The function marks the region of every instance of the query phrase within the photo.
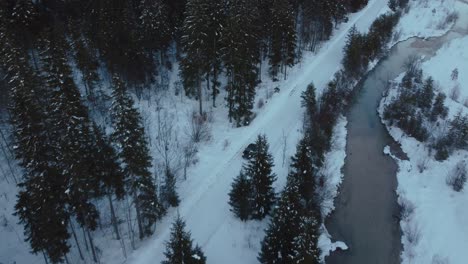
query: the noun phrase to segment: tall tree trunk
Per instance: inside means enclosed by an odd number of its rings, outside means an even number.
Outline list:
[[[87,232],[90,245],[93,257],[93,260],[96,264],[98,261],[95,249],[93,240],[90,232],[88,228],[87,227]]]
[[[202,95],[202,91],[201,78],[198,78],[198,92],[199,106],[199,110],[200,116],[203,116],[203,108]]]
[[[75,230],[75,229],[71,220],[69,222],[70,224],[70,228],[72,232],[75,242],[77,246],[78,250],[81,260],[84,260],[84,257],[82,252],[81,247],[77,238],[77,236]]]
[[[90,252],[89,251],[89,248],[88,243],[86,237],[86,235],[84,227],[82,227],[83,239],[84,239],[86,251]]]
[[[216,103],[217,89],[217,80],[218,76],[217,67],[214,67],[213,72],[213,80],[212,89],[213,89],[212,93],[213,107],[217,108],[216,107]]]
[[[49,264],[47,257],[44,251],[42,251],[43,256],[44,258],[45,264]]]
[[[136,193],[136,191],[134,191],[133,200],[134,198],[135,207],[136,211],[137,221],[139,232],[139,237],[141,241],[144,237],[144,235],[142,221],[140,211],[140,209]]]
[[[118,227],[117,219],[115,213],[113,204],[111,194],[106,195],[108,196],[109,203],[111,215],[111,219],[113,227],[116,237],[117,240],[120,240],[120,235]]]

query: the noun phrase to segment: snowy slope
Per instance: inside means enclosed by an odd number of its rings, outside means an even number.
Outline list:
[[[397,39],[396,41],[404,40],[413,37],[419,37],[423,38],[440,36],[446,33],[447,31],[453,23],[449,16],[452,14],[456,14],[456,9],[455,5],[458,0],[410,0],[408,8],[403,14],[401,19],[395,30]]]
[[[399,160],[395,157],[400,167],[397,177],[399,185],[398,187],[399,203],[406,208],[401,224],[403,232],[402,242],[404,247],[402,254],[403,263],[413,264],[440,263],[465,264],[468,257],[466,249],[468,245],[468,230],[466,226],[468,219],[468,194],[466,188],[461,192],[455,192],[446,182],[446,176],[452,172],[458,162],[463,161],[468,161],[468,151],[464,150],[456,151],[445,161],[439,162],[434,159],[429,147],[426,143],[422,143],[412,138],[405,136],[400,129],[393,127],[388,127],[391,136],[402,144],[402,149],[410,159],[406,161]],[[423,62],[421,66],[425,78],[432,76],[439,91],[443,92],[449,95],[454,87],[458,86],[460,90],[460,95],[457,101],[447,98],[445,104],[449,109],[449,119],[460,111],[468,115],[468,107],[463,104],[468,96],[468,49],[468,36],[452,39],[441,47],[433,57]],[[465,34],[468,23],[465,22],[468,15],[468,3],[457,2],[456,6],[461,15],[461,22],[457,22],[453,30]],[[443,124],[439,127],[434,127],[430,133],[444,133]],[[457,79],[452,79],[452,71],[458,68],[459,74]],[[460,31],[459,24],[465,25],[465,29]],[[433,33],[429,30],[423,34],[429,35]],[[390,91],[389,96],[390,98],[395,91]]]
[[[239,171],[242,164],[241,153],[245,146],[254,140],[259,133],[265,133],[270,143],[270,150],[274,157],[276,166],[274,171],[278,174],[277,191],[284,185],[287,173],[287,161],[283,164],[283,150],[285,145],[287,159],[294,153],[296,144],[301,134],[301,127],[303,110],[300,105],[300,94],[310,82],[314,82],[319,91],[332,77],[335,72],[339,69],[346,37],[349,30],[354,24],[362,31],[366,30],[387,5],[387,0],[371,0],[366,8],[360,12],[351,16],[348,23],[341,25],[329,42],[325,43],[318,55],[306,54],[301,64],[292,69],[287,80],[276,84],[281,87],[281,92],[273,96],[249,127],[235,129],[215,130],[211,144],[201,147],[199,155],[200,159],[198,165],[191,169],[190,174],[196,180],[191,180],[189,185],[182,184],[181,188],[183,195],[181,204],[177,211],[187,222],[187,227],[191,230],[194,240],[202,246],[208,258],[208,263],[257,263],[256,259],[265,226],[269,221],[242,223],[235,219],[229,211],[229,207],[227,203],[230,184]],[[164,243],[169,237],[169,226],[177,212],[173,211],[159,223],[155,236],[130,255],[128,262],[141,264],[150,263],[158,263],[163,259]],[[105,252],[103,262],[108,263],[118,263],[121,258],[118,252]],[[223,142],[230,142],[229,147],[223,148]]]

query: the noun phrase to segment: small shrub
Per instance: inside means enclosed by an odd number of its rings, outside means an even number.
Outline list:
[[[190,119],[189,130],[190,136],[192,141],[198,143],[198,142],[207,141],[211,138],[210,131],[207,120],[206,115],[201,116],[195,113],[193,113]]]
[[[435,254],[437,255],[434,255],[432,259],[431,264],[449,264],[449,259],[445,257],[440,257],[442,256]]]
[[[452,88],[452,89],[450,93],[450,98],[455,101],[458,102],[458,101],[460,97],[461,92],[459,84],[458,84],[456,85]]]
[[[417,165],[419,172],[422,173],[427,169],[427,165],[428,161],[429,161],[427,157],[425,157],[420,159]]]
[[[458,68],[456,68],[452,71],[451,75],[451,79],[455,81],[456,80],[458,80],[458,77],[459,73]]]
[[[415,223],[408,223],[408,224],[406,227],[403,231],[407,238],[408,242],[412,245],[417,245],[420,240],[421,234],[418,225]]]
[[[464,188],[465,183],[467,179],[467,172],[466,165],[464,161],[460,161],[451,172],[447,175],[446,182],[449,186],[451,186],[454,191],[459,192]]]
[[[415,207],[413,203],[408,200],[404,198],[400,198],[399,202],[400,212],[400,219],[402,219],[404,220],[409,218],[413,213],[415,209]]]
[[[227,139],[225,139],[223,145],[223,150],[225,150],[229,147],[230,143],[231,142]]]
[[[261,97],[257,103],[257,108],[259,109],[263,108],[264,104],[264,101]]]

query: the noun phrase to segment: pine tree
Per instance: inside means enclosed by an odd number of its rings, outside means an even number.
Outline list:
[[[96,55],[94,54],[95,50],[91,46],[86,39],[82,34],[79,27],[74,24],[70,24],[72,40],[72,45],[74,53],[74,58],[76,62],[76,65],[80,70],[82,74],[82,80],[85,87],[87,95],[93,100],[95,96],[95,89],[98,84],[100,80],[98,73],[99,64]]]
[[[244,221],[248,220],[251,213],[250,201],[251,189],[251,184],[242,170],[237,178],[236,176],[234,181],[231,186],[232,186],[231,190],[229,194],[230,199],[229,200],[229,205],[231,206],[231,210],[240,220]]]
[[[166,249],[164,253],[166,260],[161,263],[164,264],[202,264],[206,263],[206,258],[201,250],[201,248],[197,246],[193,249],[193,243],[190,232],[185,231],[185,222],[178,216],[172,226],[171,231],[171,235],[170,239],[166,244]]]
[[[302,199],[306,202],[308,208],[313,211],[318,213],[318,218],[320,218],[320,209],[317,203],[316,190],[316,180],[317,168],[314,168],[311,163],[309,146],[306,144],[308,143],[306,139],[302,139],[299,143],[297,147],[296,154],[291,158],[290,173],[288,177],[292,177],[297,182]]]
[[[367,60],[363,60],[362,50],[364,43],[364,39],[362,34],[358,32],[356,27],[354,25],[348,34],[346,45],[344,49],[344,57],[342,63],[345,70],[348,75],[354,78],[358,77],[366,67]]]
[[[223,47],[222,54],[223,62],[227,72],[228,80],[228,84],[227,88],[228,92],[227,99],[229,110],[228,114],[231,121],[233,120],[237,126],[248,125],[252,117],[252,111],[255,95],[256,80],[258,71],[259,45],[258,38],[255,34],[255,21],[257,10],[249,1],[241,0],[230,1],[228,8],[229,12],[226,21],[226,25],[222,34]]]
[[[320,235],[319,229],[320,227],[320,223],[316,217],[311,216],[306,214],[306,216],[301,216],[299,224],[299,234],[295,237],[294,242],[294,246],[295,250],[294,255],[294,263],[318,264],[322,263],[320,259],[320,249],[318,246],[318,239]]]
[[[294,13],[288,1],[286,0],[273,0],[271,8],[271,46],[269,58],[270,68],[270,73],[273,78],[276,78],[279,73],[283,72],[286,79],[286,71],[287,67],[294,65],[295,61],[296,35]]]
[[[170,169],[167,169],[165,175],[165,181],[163,186],[162,187],[162,199],[165,203],[169,205],[169,206],[176,207],[179,205],[180,201],[179,197],[176,191],[176,180],[175,176]]]
[[[434,89],[433,79],[430,77],[425,80],[419,99],[418,97],[419,105],[423,110],[423,111],[428,112],[431,108],[434,97],[435,96]]]
[[[276,179],[276,175],[272,171],[272,167],[274,166],[272,157],[268,150],[269,146],[265,135],[259,135],[255,143],[256,147],[252,154],[252,158],[248,162],[244,169],[246,175],[252,186],[252,194],[250,203],[252,207],[252,219],[262,219],[270,213],[276,198],[273,186],[272,186]]]
[[[133,100],[126,93],[124,84],[116,74],[113,78],[113,97],[112,114],[114,131],[112,135],[113,141],[116,142],[119,155],[123,163],[123,170],[128,180],[128,191],[133,198],[137,215],[137,219],[140,239],[153,233],[153,226],[157,220],[161,218],[164,212],[156,193],[156,188],[149,170],[151,167],[151,158],[149,152],[148,145],[142,125],[140,115],[133,105]]]
[[[439,93],[436,97],[434,103],[432,107],[432,110],[430,114],[430,120],[433,122],[437,121],[439,117],[443,119],[444,119],[447,117],[448,113],[448,109],[444,104],[446,96],[444,93]]]
[[[301,196],[298,183],[292,178],[288,178],[288,182],[281,195],[281,197],[270,224],[266,232],[266,236],[262,242],[261,251],[258,258],[261,263],[269,264],[274,263],[295,263],[293,261],[295,248],[294,242],[295,238],[299,233],[299,220],[304,207],[301,200]]]
[[[28,64],[28,58],[22,49],[12,43],[10,39],[5,36],[7,41],[2,43],[2,54],[5,59],[4,64],[9,87],[11,89],[13,102],[11,110],[12,123],[14,128],[15,144],[15,154],[24,170],[22,181],[18,186],[20,190],[15,207],[15,213],[24,227],[24,232],[26,239],[30,244],[33,253],[45,253],[53,263],[59,263],[69,251],[70,247],[67,242],[69,235],[67,228],[69,216],[66,210],[66,200],[65,193],[66,185],[65,178],[60,175],[57,166],[57,153],[50,145],[48,126],[44,108],[38,97],[41,83]]]
[[[305,114],[307,119],[305,124],[307,128],[308,127],[311,128],[315,122],[316,118],[317,111],[316,90],[314,85],[313,84],[309,84],[306,90],[302,93],[301,98],[302,98],[301,105],[306,108],[306,112]]]
[[[319,222],[315,212],[309,209],[301,194],[300,187],[301,182],[294,173],[288,175],[287,183],[281,195],[279,202],[265,236],[258,259],[262,263],[268,264],[273,263],[320,263],[319,255],[320,252],[317,244],[319,233]]]
[[[142,29],[141,35],[143,39],[143,45],[151,52],[162,49],[165,49],[168,45],[171,39],[172,33],[170,25],[169,16],[169,11],[166,5],[163,0],[141,0],[139,8],[141,10],[141,14],[139,17],[139,21]]]
[[[43,49],[41,54],[45,76],[45,84],[50,90],[50,104],[48,114],[52,128],[52,144],[60,158],[58,162],[62,173],[67,179],[66,185],[70,210],[76,216],[79,223],[93,231],[97,226],[98,212],[91,199],[99,196],[100,177],[92,169],[92,164],[95,159],[93,155],[97,151],[94,142],[87,110],[81,101],[80,93],[73,80],[71,71],[66,58],[67,42],[62,38],[63,33],[58,26],[54,31],[47,31],[42,41]]]
[[[181,74],[183,79],[185,91],[189,95],[195,95],[199,101],[199,111],[201,116],[203,114],[202,99],[202,81],[204,78],[209,86],[211,76],[214,84],[212,88],[213,96],[213,103],[218,92],[217,87],[217,81],[220,64],[220,51],[221,33],[223,20],[222,3],[220,0],[188,0],[186,7],[186,16],[183,26],[182,45],[185,55],[181,62]]]

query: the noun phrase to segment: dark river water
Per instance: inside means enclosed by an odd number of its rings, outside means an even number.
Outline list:
[[[398,147],[382,124],[376,110],[389,81],[393,80],[404,71],[404,65],[410,56],[424,56],[428,58],[446,42],[461,35],[460,32],[452,32],[442,37],[423,40],[414,38],[401,42],[393,47],[386,58],[382,59],[376,67],[370,72],[359,86],[355,101],[347,113],[348,122],[347,153],[344,169],[344,179],[340,189],[340,193],[335,200],[336,209],[326,221],[326,226],[333,239],[345,242],[349,246],[348,250],[335,252],[325,259],[327,264],[389,264],[400,263],[401,242],[401,234],[398,217],[399,213],[396,190],[397,186],[396,174],[398,167],[394,160],[383,153],[384,147],[388,145],[392,146],[392,151],[398,152]]]

